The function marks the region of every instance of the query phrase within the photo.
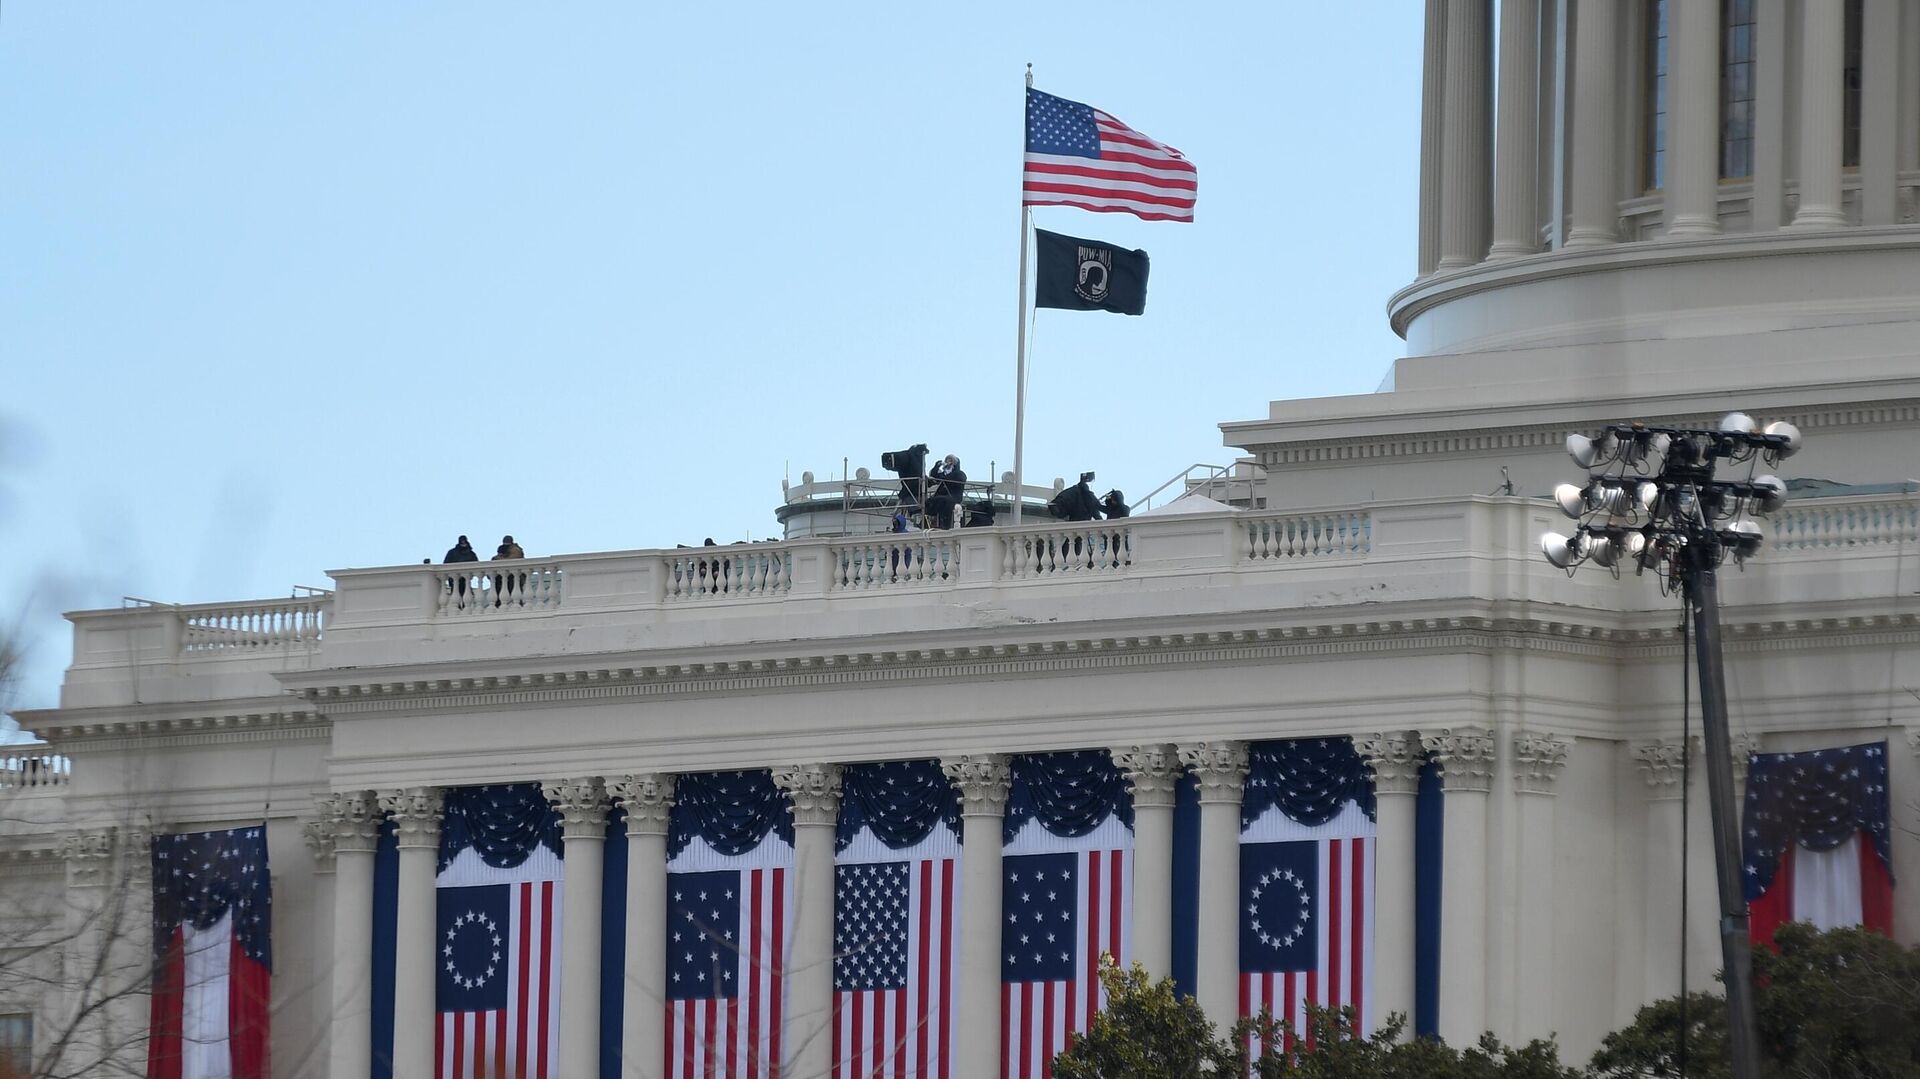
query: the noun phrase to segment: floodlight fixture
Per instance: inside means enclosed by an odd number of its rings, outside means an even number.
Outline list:
[[[1800,450],[1802,443],[1802,436],[1796,425],[1785,421],[1775,421],[1765,427],[1763,433],[1772,443],[1771,449],[1774,459],[1782,460],[1792,456]]]
[[[1759,433],[1760,429],[1753,417],[1743,412],[1736,411],[1728,414],[1721,419],[1718,428],[1720,432],[1729,434],[1750,435]]]
[[[1544,555],[1551,564],[1562,569],[1570,569],[1579,559],[1572,542],[1567,536],[1552,531],[1541,535],[1540,544]]]

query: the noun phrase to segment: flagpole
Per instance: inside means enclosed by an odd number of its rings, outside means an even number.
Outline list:
[[[1016,415],[1013,467],[1013,501],[1012,521],[1015,526],[1022,525],[1024,412],[1026,388],[1028,268],[1030,223],[1030,209],[1024,198],[1024,163],[1026,131],[1024,117],[1022,127],[1022,188],[1020,230],[1017,340]],[[1025,77],[1026,89],[1031,90],[1033,83],[1032,64],[1028,63]],[[1026,106],[1023,94],[1023,117]]]

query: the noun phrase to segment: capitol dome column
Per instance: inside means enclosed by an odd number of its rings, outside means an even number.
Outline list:
[[[435,1064],[436,1000],[436,880],[443,793],[439,788],[422,786],[383,791],[380,805],[395,823],[398,851],[398,883],[394,996],[393,1074],[397,1077],[432,1076]]]
[[[608,784],[608,790],[625,811],[628,846],[626,927],[622,1049],[622,1079],[660,1079],[664,1074],[666,981],[665,927],[667,919],[666,840],[675,779],[668,773],[628,774]]]
[[[1426,0],[1424,28],[1420,158],[1418,189],[1418,273],[1423,276],[1435,270],[1439,259],[1441,208],[1441,177],[1443,137],[1444,64],[1446,23],[1446,0]]]
[[[1464,726],[1423,734],[1423,746],[1441,767],[1444,793],[1441,903],[1440,982],[1446,989],[1439,1006],[1439,1033],[1450,1045],[1472,1045],[1488,1027],[1487,989],[1488,913],[1487,834],[1488,800],[1497,750],[1491,731],[1481,727]]]
[[[1132,797],[1134,828],[1132,949],[1134,957],[1154,979],[1172,976],[1172,895],[1173,819],[1181,767],[1173,745],[1136,745],[1110,749],[1114,763],[1126,777]]]
[[[1516,1038],[1553,1027],[1553,990],[1556,974],[1553,951],[1555,936],[1555,798],[1557,781],[1566,764],[1570,741],[1552,734],[1523,730],[1513,733],[1513,777],[1517,809],[1515,825],[1518,865],[1516,923],[1509,928],[1517,940],[1517,983],[1511,993],[1516,1004],[1513,1029]]]
[[[1241,826],[1241,803],[1249,756],[1246,742],[1216,741],[1180,745],[1179,757],[1198,780],[1201,807],[1198,920],[1200,926],[1195,973],[1196,999],[1209,1018],[1224,1029],[1238,1019],[1239,947],[1239,845]]]
[[[1530,254],[1539,250],[1540,216],[1537,210],[1537,165],[1540,158],[1538,140],[1540,0],[1501,0],[1498,63],[1498,102],[1494,200],[1493,242],[1488,258],[1507,258]]]
[[[1671,118],[1667,132],[1669,165],[1665,185],[1667,220],[1666,236],[1670,238],[1702,237],[1720,233],[1717,202],[1720,141],[1720,60],[1721,12],[1718,0],[1677,0],[1671,9],[1672,59],[1668,76],[1671,88]]]
[[[1491,208],[1491,115],[1492,109],[1491,0],[1447,0],[1444,72],[1444,105],[1442,167],[1442,216],[1440,224],[1440,271],[1475,265],[1488,255]]]
[[[333,1079],[365,1079],[370,1074],[372,1053],[371,1014],[374,863],[382,814],[373,791],[331,793],[314,801],[319,824],[330,831],[335,872],[332,932],[331,1003],[328,1075]]]
[[[606,825],[610,802],[599,776],[543,782],[543,794],[563,819],[564,871],[558,1062],[560,1076],[596,1076],[599,1070],[602,906]]]
[[[1354,744],[1373,774],[1376,810],[1373,1017],[1376,1024],[1394,1011],[1412,1017],[1415,1004],[1415,848],[1417,792],[1425,753],[1412,733],[1395,731],[1357,737]]]
[[[1011,772],[1005,755],[974,754],[941,759],[942,771],[960,792],[962,803],[962,874],[956,1027],[953,1035],[956,1060],[956,1076],[992,1076],[1000,1073],[1002,1048],[1000,1037],[1002,878],[1003,824]]]
[[[1802,0],[1799,34],[1800,70],[1798,140],[1799,203],[1791,225],[1796,228],[1838,228],[1847,224],[1842,202],[1844,23],[1845,3],[1841,0]]]
[[[795,855],[793,933],[787,969],[790,993],[784,1011],[788,1051],[782,1074],[797,1076],[828,1076],[832,1067],[832,1024],[835,873],[834,860],[835,835],[841,792],[841,770],[838,764],[820,763],[773,769],[773,782],[789,795],[793,811]]]
[[[1616,185],[1615,101],[1618,94],[1616,44],[1620,7],[1604,0],[1584,0],[1575,5],[1574,75],[1570,175],[1571,221],[1564,247],[1573,248],[1602,246],[1618,243],[1618,203]]]

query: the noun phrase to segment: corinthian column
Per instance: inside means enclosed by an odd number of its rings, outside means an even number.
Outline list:
[[[1721,137],[1720,118],[1720,39],[1722,32],[1720,4],[1712,0],[1678,0],[1671,6],[1672,58],[1668,76],[1671,97],[1670,122],[1666,133],[1668,172],[1664,185],[1667,217],[1666,237],[1675,238],[1710,236],[1720,232],[1717,199]]]
[[[598,1074],[603,876],[606,819],[611,804],[599,776],[543,782],[543,792],[563,820],[564,862],[562,968],[560,995],[559,1073],[563,1076],[593,1076]]]
[[[1201,929],[1196,959],[1196,998],[1210,1020],[1224,1028],[1237,1020],[1239,963],[1238,936],[1240,803],[1248,766],[1248,745],[1241,741],[1217,741],[1185,744],[1178,747],[1179,758],[1198,780],[1201,809],[1199,890],[1197,914]]]
[[[432,1076],[435,1062],[436,1001],[436,875],[443,793],[435,787],[415,787],[383,791],[380,804],[395,824],[398,850],[398,883],[395,966],[393,1072],[396,1077]]]
[[[1516,825],[1519,865],[1516,923],[1510,928],[1517,938],[1518,983],[1512,996],[1517,1005],[1513,1030],[1520,1031],[1552,1029],[1552,1003],[1556,981],[1551,942],[1555,939],[1554,874],[1555,791],[1571,742],[1551,734],[1521,730],[1513,734],[1513,777],[1517,800]]]
[[[1371,770],[1374,781],[1376,812],[1374,1022],[1396,1011],[1412,1018],[1415,1001],[1415,859],[1416,798],[1424,753],[1416,737],[1409,731],[1392,731],[1355,738],[1355,746]]]
[[[323,1052],[329,1035],[332,997],[332,967],[327,961],[330,954],[334,919],[335,870],[337,857],[334,831],[329,821],[320,817],[301,822],[302,837],[313,858],[313,905],[311,923],[307,930],[311,938],[314,972],[309,1001],[311,1023]]]
[[[330,832],[335,869],[331,962],[331,1013],[328,1075],[333,1079],[368,1079],[372,1056],[371,1023],[373,890],[374,865],[381,820],[379,804],[373,791],[350,791],[330,794],[315,800],[317,822]]]
[[[1539,215],[1537,211],[1538,122],[1538,97],[1540,0],[1502,0],[1500,11],[1497,133],[1494,184],[1494,234],[1489,258],[1504,258],[1531,254],[1539,249]]]
[[[1172,836],[1176,789],[1182,771],[1173,745],[1136,745],[1110,749],[1111,758],[1126,777],[1132,797],[1134,815],[1133,954],[1155,980],[1172,975]]]
[[[962,878],[957,1021],[954,1036],[957,1064],[955,1074],[963,1076],[992,1076],[1000,1073],[1002,1048],[1000,1036],[1002,833],[1010,773],[1007,757],[994,753],[943,758],[942,770],[962,795]]]
[[[841,790],[841,767],[836,764],[819,763],[774,769],[772,781],[789,795],[793,808],[796,859],[794,929],[788,969],[789,996],[786,1011],[788,1059],[784,1074],[796,1076],[828,1076],[832,1065],[832,1034],[834,911],[834,842]]]
[[[1440,979],[1445,988],[1438,1023],[1442,1038],[1453,1045],[1472,1045],[1488,1027],[1486,976],[1488,883],[1486,839],[1487,803],[1497,749],[1490,730],[1468,726],[1423,735],[1423,746],[1441,766],[1445,793],[1441,913]]]
[[[1617,21],[1622,11],[1610,0],[1577,3],[1575,13],[1573,128],[1570,197],[1572,218],[1564,247],[1571,248],[1602,246],[1618,242],[1615,139],[1616,57]]]
[[[1799,166],[1799,204],[1791,225],[1797,228],[1837,228],[1848,224],[1842,206],[1841,181],[1843,142],[1844,0],[1802,0],[1800,33]]]
[[[1440,270],[1471,266],[1487,257],[1491,196],[1491,146],[1492,68],[1490,50],[1491,0],[1447,0],[1444,76],[1445,131],[1443,157],[1441,241]]]
[[[667,773],[628,774],[610,782],[607,789],[625,811],[628,844],[625,973],[622,1067],[622,1079],[663,1079],[666,984],[665,926],[667,915],[666,841],[675,777]]]

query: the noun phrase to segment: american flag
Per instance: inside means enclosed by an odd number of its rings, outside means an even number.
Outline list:
[[[436,1075],[441,1079],[490,1079],[507,1076],[541,1079],[557,1075],[555,1038],[558,1034],[558,953],[562,941],[561,881],[546,877],[474,886],[443,886],[437,889]],[[452,871],[485,872],[485,867],[460,865]],[[513,870],[491,870],[504,876]]]
[[[1859,925],[1891,935],[1893,879],[1890,870],[1889,771],[1885,741],[1797,753],[1756,753],[1751,756],[1743,816],[1743,874],[1753,943],[1770,943],[1778,926],[1787,920],[1808,921],[1823,929]]]
[[[271,939],[271,882],[265,827],[155,836],[152,843],[154,959],[147,1074],[155,1079],[179,1079],[183,1076],[217,1075],[241,1079],[265,1079],[269,1073]]]
[[[781,1052],[783,973],[790,907],[786,866],[668,873],[666,1074],[672,1079],[705,1079],[716,1076],[757,1078],[777,1076]],[[785,845],[768,841],[761,849]]]
[[[1253,744],[1243,799],[1240,859],[1239,1015],[1249,1017],[1268,1011],[1284,1033],[1283,1050],[1307,1032],[1306,1005],[1353,1008],[1359,1032],[1371,1031],[1376,824],[1370,772],[1348,738],[1273,741]],[[1257,1057],[1265,1049],[1256,1038],[1249,1047]]]
[[[956,857],[915,857],[911,847],[900,860],[846,864],[836,866],[835,977],[833,1072],[835,1079],[863,1079],[873,1075],[919,1079],[951,1075],[954,971],[954,908],[959,894]]]
[[[1003,859],[1002,932],[1002,1079],[1050,1079],[1053,1058],[1067,1048],[1069,1037],[1087,1031],[1102,1002],[1098,976],[1103,952],[1125,962],[1131,914],[1130,852],[1122,849],[1086,849],[1076,851],[1008,856]]]
[[[1197,189],[1197,169],[1177,150],[1132,129],[1110,115],[1086,105],[1027,88],[1024,184],[1025,205],[1066,205],[1099,212],[1125,212],[1149,220],[1192,221]]]

